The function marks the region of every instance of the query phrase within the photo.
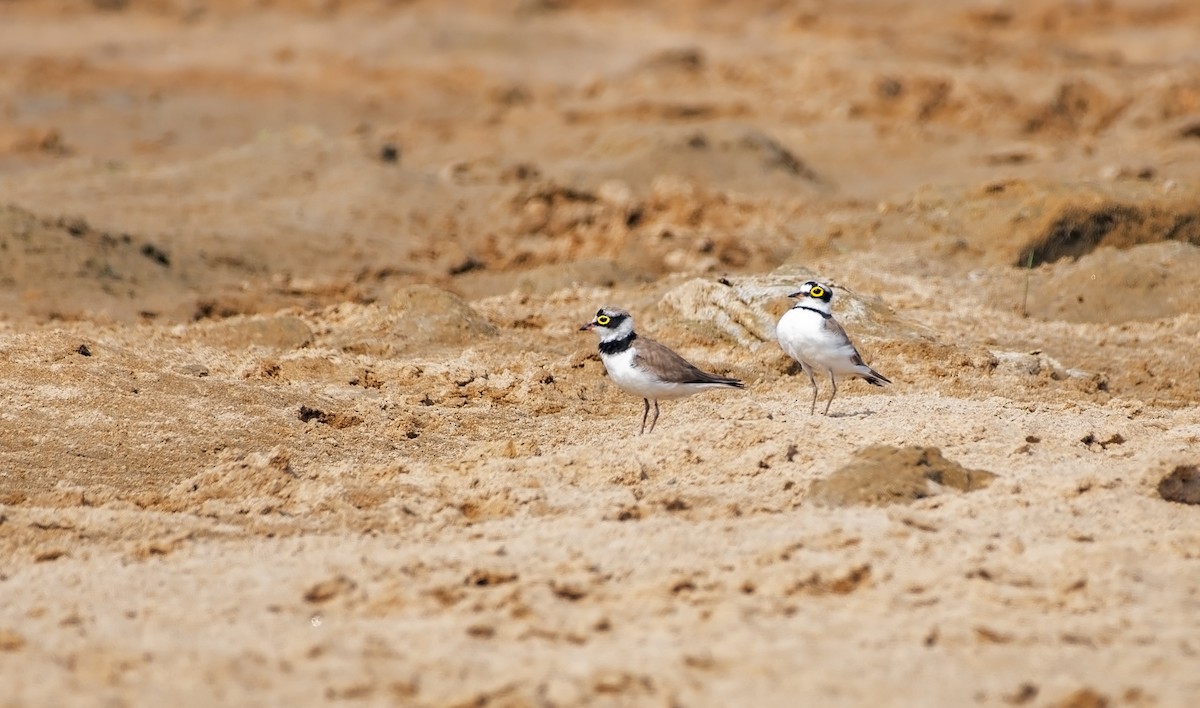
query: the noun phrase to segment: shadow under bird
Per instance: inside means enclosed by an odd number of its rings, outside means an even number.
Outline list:
[[[599,309],[591,322],[581,327],[580,331],[592,330],[598,333],[600,357],[613,383],[626,392],[644,398],[644,409],[640,433],[645,433],[650,401],[654,401],[654,417],[649,425],[652,433],[659,416],[659,400],[682,398],[710,388],[745,388],[740,380],[716,375],[701,370],[664,345],[648,337],[640,336],[635,332],[632,318],[629,312],[612,306]]]
[[[782,349],[798,362],[808,377],[813,389],[813,399],[810,414],[815,413],[818,390],[813,371],[827,372],[831,381],[832,391],[824,412],[826,416],[837,391],[837,378],[842,377],[858,377],[875,386],[884,386],[892,382],[866,364],[842,327],[832,315],[832,289],[816,281],[808,281],[788,297],[798,300],[780,319],[776,328],[776,337]]]

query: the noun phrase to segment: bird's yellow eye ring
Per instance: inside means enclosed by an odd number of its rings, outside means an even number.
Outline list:
[[[606,315],[599,315],[596,319],[597,324],[604,326],[608,325],[612,319]]]
[[[813,286],[810,291],[810,296],[817,298],[823,297],[825,293],[824,289],[818,286]]]

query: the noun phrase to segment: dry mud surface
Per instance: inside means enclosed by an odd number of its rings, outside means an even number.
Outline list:
[[[227,0],[11,1],[0,15],[0,705],[874,705],[1195,706],[1200,694],[1200,5],[1183,1],[848,2]],[[583,324],[608,304],[632,310],[640,327],[707,369],[743,378],[748,386],[666,403],[653,435],[636,436],[642,403],[611,386]],[[890,389],[845,382],[829,417],[809,415],[809,382],[772,341],[789,289],[812,276],[833,284],[837,315]]]

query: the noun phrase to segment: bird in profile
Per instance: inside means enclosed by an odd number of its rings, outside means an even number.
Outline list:
[[[780,319],[776,328],[776,336],[782,350],[798,362],[808,377],[813,389],[813,399],[809,414],[814,414],[818,393],[814,370],[829,374],[832,390],[824,412],[826,416],[837,391],[837,378],[842,377],[858,377],[875,386],[884,386],[892,382],[866,364],[842,327],[832,315],[832,288],[815,281],[808,281],[788,297],[798,300]]]
[[[646,432],[646,423],[650,408],[650,401],[654,401],[654,416],[650,423],[650,433],[653,431],[659,416],[659,400],[682,398],[712,388],[745,388],[740,380],[715,375],[701,370],[664,345],[648,337],[639,336],[635,331],[632,316],[625,310],[613,307],[604,307],[598,310],[592,321],[581,327],[580,331],[592,330],[598,334],[600,357],[612,381],[624,391],[643,398],[644,404],[641,433]]]

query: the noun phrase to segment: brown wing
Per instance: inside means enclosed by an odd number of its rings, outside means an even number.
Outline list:
[[[858,375],[872,385],[881,386],[892,382],[884,376],[865,364],[860,354],[839,323],[831,317],[826,319],[824,323],[825,330],[832,336],[837,337],[845,341],[846,345],[850,347],[853,352],[851,360],[854,365],[865,367],[868,373],[862,373]]]
[[[855,364],[859,365],[863,364],[861,357],[855,346],[849,338],[843,327],[832,317],[824,318],[823,327],[828,336],[834,339],[842,342],[853,351],[852,360]]]
[[[635,350],[634,365],[655,372],[661,380],[679,383],[710,383],[741,387],[743,383],[736,379],[718,376],[704,371],[693,365],[671,349],[648,337],[639,336],[634,344]]]
[[[850,340],[844,329],[837,320],[832,317],[826,317],[823,322],[823,327],[826,333],[831,337],[839,339],[844,341],[848,344],[853,345]]]

